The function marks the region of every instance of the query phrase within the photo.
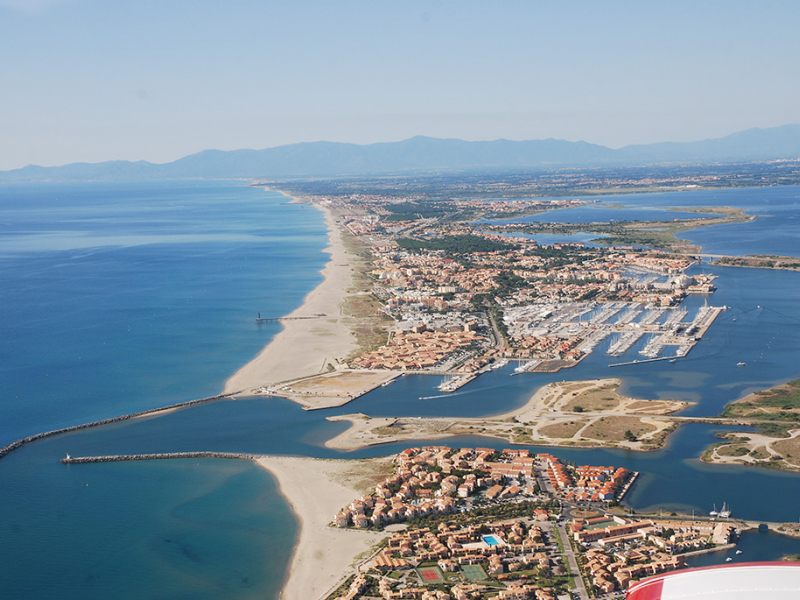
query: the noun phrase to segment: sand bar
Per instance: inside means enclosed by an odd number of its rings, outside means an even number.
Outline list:
[[[374,485],[388,476],[392,458],[361,460],[324,460],[294,457],[264,457],[257,460],[258,464],[272,473],[278,481],[282,494],[286,497],[300,521],[299,539],[291,561],[288,580],[281,595],[282,600],[318,600],[334,590],[353,570],[356,557],[371,550],[379,542],[388,535],[384,533],[332,528],[329,524],[337,512],[360,496],[374,489]]]
[[[326,316],[317,318],[282,321],[284,329],[251,361],[235,373],[225,384],[224,393],[244,392],[253,394],[255,390],[330,371],[329,365],[337,369],[340,361],[357,348],[356,342],[342,315],[342,305],[353,283],[351,261],[342,238],[343,233],[330,209],[323,205],[314,203],[314,207],[324,212],[328,230],[329,245],[324,251],[331,256],[322,271],[323,281],[305,297],[303,304],[286,317]],[[337,396],[328,399],[323,396],[311,398],[294,397],[287,394],[290,399],[310,408],[319,408],[347,403],[348,398]]]
[[[325,443],[326,447],[351,450],[367,446],[399,441],[436,440],[452,436],[477,435],[499,438],[517,444],[557,446],[561,445],[595,447],[600,446],[618,447],[642,450],[659,446],[675,422],[672,413],[686,408],[690,403],[671,400],[643,400],[624,397],[617,392],[622,381],[615,379],[600,379],[586,381],[551,383],[535,391],[524,406],[509,412],[493,416],[473,418],[431,417],[374,418],[364,414],[339,415],[328,417],[328,421],[346,421],[351,425],[348,429]],[[616,430],[620,427],[630,429],[639,436],[635,441],[624,439]],[[574,409],[577,405],[581,406],[580,413]]]

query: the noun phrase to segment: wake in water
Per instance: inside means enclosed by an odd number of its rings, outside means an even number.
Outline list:
[[[466,394],[471,393],[470,391],[463,391],[459,392],[455,392],[449,393],[430,396],[419,397],[419,400],[423,400],[434,399],[458,396]]]

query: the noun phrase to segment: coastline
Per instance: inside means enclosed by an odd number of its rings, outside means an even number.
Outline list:
[[[283,550],[284,552],[288,552],[289,550],[289,548],[285,546],[284,546]],[[289,542],[287,545],[287,546],[291,546],[293,542]],[[321,230],[317,230],[317,234],[319,234]],[[232,368],[231,371],[226,375],[229,375],[233,370]],[[322,265],[318,263],[319,266],[323,266]],[[255,354],[255,352],[252,352],[252,354]],[[174,410],[176,409],[172,409],[170,410]],[[287,567],[287,571],[288,573],[288,569]],[[321,246],[321,244],[318,245]],[[290,322],[289,322],[290,324],[292,323]],[[224,374],[223,377],[225,376]]]
[[[360,495],[366,493],[387,474],[392,458],[357,460],[326,460],[309,458],[268,456],[255,459],[257,464],[271,473],[277,480],[281,493],[288,501],[299,522],[299,536],[290,561],[288,574],[281,595],[282,600],[310,600],[323,598],[334,590],[353,570],[352,566],[358,556],[371,550],[388,535],[384,533],[333,528],[329,525],[334,515]],[[372,477],[364,471],[381,474]]]
[[[227,380],[222,393],[258,394],[260,390],[290,381],[329,372],[336,369],[338,362],[358,348],[342,312],[342,306],[353,281],[352,269],[341,231],[332,212],[328,207],[315,203],[311,205],[323,213],[328,230],[328,245],[324,250],[330,257],[321,271],[324,280],[307,295],[299,307],[284,317],[309,317],[324,315],[317,318],[286,320],[282,321],[283,328],[259,354],[236,372]],[[350,400],[346,397],[328,398],[323,397],[299,398],[287,393],[285,396],[307,408],[318,408],[340,405]],[[290,197],[292,203],[300,203],[298,199]]]
[[[329,526],[333,515],[369,489],[348,479],[348,475],[363,471],[365,461],[333,460],[272,456],[255,459],[257,464],[271,473],[277,480],[281,494],[288,502],[299,524],[299,534],[289,562],[289,568],[280,596],[284,600],[306,600],[325,597],[350,573],[350,567],[358,555],[368,551],[386,536],[379,533],[336,529]],[[252,359],[226,381],[223,393],[260,395],[282,383],[313,379],[317,376],[335,377],[338,363],[358,347],[345,320],[343,306],[353,282],[353,267],[343,239],[343,232],[330,208],[317,203],[308,203],[324,214],[329,243],[323,251],[330,256],[321,271],[323,280],[307,294],[300,306],[284,317],[304,317],[326,315],[318,318],[281,320],[283,329]],[[350,401],[355,390],[304,397],[290,390],[282,390],[279,395],[310,409],[338,406]],[[281,192],[293,203],[302,203],[298,199]],[[390,465],[385,459],[378,464]]]

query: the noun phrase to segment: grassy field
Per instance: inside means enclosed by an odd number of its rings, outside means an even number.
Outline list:
[[[573,410],[578,407],[588,412],[597,412],[616,408],[619,404],[621,399],[616,391],[618,385],[613,384],[585,391],[566,403],[562,409],[566,411]]]
[[[584,432],[584,437],[598,440],[619,442],[625,440],[625,432],[629,431],[638,438],[644,434],[656,431],[657,427],[647,423],[643,423],[638,417],[607,417],[592,423]]]
[[[538,428],[540,434],[550,438],[572,438],[580,429],[586,425],[588,421],[584,420],[579,420],[577,421],[573,421],[557,423]]]
[[[780,386],[751,394],[743,399],[730,404],[723,411],[722,416],[734,418],[753,418],[767,420],[800,421],[800,378]]]

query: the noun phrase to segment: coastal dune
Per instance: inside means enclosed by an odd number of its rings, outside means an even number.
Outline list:
[[[382,533],[339,529],[329,526],[334,515],[387,475],[390,467],[390,459],[375,459],[358,461],[344,460],[323,460],[307,458],[270,456],[257,459],[257,463],[276,477],[282,494],[287,498],[300,523],[299,539],[294,551],[287,581],[281,596],[282,600],[314,600],[324,597],[331,592],[352,572],[356,557],[374,548],[387,535]]]
[[[317,203],[312,205],[324,213],[328,230],[329,244],[325,251],[331,256],[322,271],[323,281],[306,296],[302,305],[286,317],[320,317],[282,321],[283,329],[255,358],[240,369],[226,382],[223,393],[251,393],[258,389],[329,371],[328,365],[337,366],[337,359],[341,360],[356,349],[357,345],[346,324],[342,311],[342,305],[353,282],[352,270],[341,232],[330,209]],[[302,404],[315,409],[314,403],[297,400]]]

